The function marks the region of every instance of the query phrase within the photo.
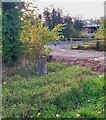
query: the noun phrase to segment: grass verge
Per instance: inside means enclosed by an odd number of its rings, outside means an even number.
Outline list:
[[[104,118],[104,79],[103,75],[96,75],[93,73],[88,69],[81,67],[77,66],[69,67],[67,65],[51,63],[48,63],[48,71],[49,69],[48,75],[39,77],[33,75],[34,73],[30,76],[25,77],[27,76],[22,75],[22,72],[17,72],[17,75],[9,77],[4,79],[3,83],[3,87],[2,91],[3,95],[3,117],[6,118],[24,118],[28,117],[33,118]],[[30,72],[34,69],[30,70],[27,68]],[[26,72],[28,72],[27,69]]]

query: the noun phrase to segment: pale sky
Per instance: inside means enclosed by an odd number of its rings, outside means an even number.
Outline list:
[[[74,17],[77,16],[81,16],[85,19],[95,18],[99,18],[103,16],[104,16],[104,1],[106,0],[35,0],[35,2],[39,9],[39,13],[42,13],[45,7],[50,7],[52,5],[56,8],[64,9],[63,10],[63,14],[66,15],[67,11],[70,15],[70,16]]]

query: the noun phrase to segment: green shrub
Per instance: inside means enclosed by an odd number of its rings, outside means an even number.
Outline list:
[[[99,40],[99,42],[98,40],[95,46],[95,49],[99,51],[105,51],[106,50],[106,46],[104,41],[103,40]]]
[[[10,66],[15,65],[18,61],[20,57],[22,54],[22,44],[20,40],[20,27],[21,21],[19,17],[20,17],[20,10],[19,10],[15,8],[18,5],[15,3],[4,2],[3,5],[6,4],[7,4],[7,5],[9,9],[6,12],[5,9],[8,9],[3,7],[2,22],[2,43],[3,47],[2,50],[3,55],[2,57],[4,66],[5,65]],[[13,5],[14,7],[12,8],[9,6]]]

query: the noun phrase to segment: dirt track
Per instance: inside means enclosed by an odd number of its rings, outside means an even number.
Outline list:
[[[53,60],[54,62],[58,62],[67,63],[71,65],[78,65],[85,66],[90,68],[95,72],[99,73],[103,73],[106,72],[105,67],[104,56],[104,52],[93,51],[87,50],[89,51],[83,50],[78,50],[66,49],[55,47],[51,54],[53,56]]]

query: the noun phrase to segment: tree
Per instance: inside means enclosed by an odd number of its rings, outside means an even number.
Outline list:
[[[9,11],[11,9],[15,9],[19,12],[24,6],[25,3],[20,0],[20,2],[2,2],[2,8],[3,12]]]
[[[44,14],[45,21],[45,25],[49,27],[50,30],[52,30],[55,26],[59,24],[64,24],[62,23],[66,24],[66,26],[64,30],[63,29],[62,33],[65,38],[75,37],[77,37],[81,36],[81,32],[83,25],[80,19],[78,17],[73,23],[71,16],[69,16],[69,14],[65,16],[63,16],[62,10],[58,8],[59,9],[57,9],[53,7],[51,7],[51,12],[49,8],[45,8],[44,11],[43,15]]]
[[[77,19],[74,21],[74,29],[75,27],[76,31],[80,31],[78,32],[82,31],[83,25],[82,21]]]
[[[20,28],[21,22],[20,17],[21,15],[22,3],[8,2],[3,2],[2,5],[2,17],[3,15],[2,22],[2,42],[3,48],[2,46],[2,51],[3,57],[2,55],[3,64],[7,66],[11,66],[16,64],[18,61],[22,53],[21,44],[22,46],[20,39]]]
[[[28,10],[30,9],[26,8],[22,18],[22,22],[21,26],[22,30],[21,35],[21,41],[23,42],[24,46],[24,50],[25,50],[24,52],[26,56],[30,59],[30,58],[35,62],[38,58],[39,56],[46,55],[47,48],[45,48],[45,44],[46,45],[51,41],[55,40],[56,38],[57,40],[61,37],[62,37],[61,33],[64,25],[60,24],[55,27],[54,29],[50,30],[47,26],[43,26],[42,22],[43,21],[36,16],[39,16],[35,13],[36,9]]]
[[[53,28],[52,23],[51,14],[48,8],[45,8],[43,13],[45,20],[45,25],[49,27],[50,30],[54,29]]]
[[[66,24],[66,28],[63,30],[63,34],[65,38],[70,38],[73,34],[74,30],[75,32],[74,26],[72,20],[73,19],[69,16],[65,16],[64,19],[64,23]]]
[[[63,20],[61,16],[62,16],[62,9],[61,11],[58,7],[57,11],[55,8],[53,8],[51,14],[52,22],[52,26],[53,28],[52,29],[59,24],[62,24],[63,22]]]
[[[43,14],[45,19],[45,23],[49,28],[51,30],[56,26],[59,24],[63,24],[62,14],[62,10],[58,9],[60,8],[57,9],[53,7],[51,7],[51,12],[49,8],[45,8]]]
[[[102,27],[102,28],[97,30],[95,33],[95,39],[99,39],[104,40],[106,39],[106,21],[104,20],[101,21]]]

